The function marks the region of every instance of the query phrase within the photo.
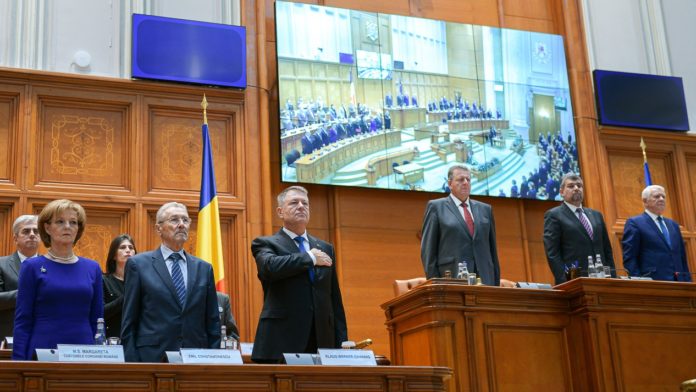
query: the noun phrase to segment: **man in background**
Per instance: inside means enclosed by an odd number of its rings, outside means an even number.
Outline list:
[[[543,239],[547,260],[555,279],[555,284],[566,282],[565,267],[577,262],[579,268],[587,277],[588,261],[588,255],[595,260],[596,255],[600,255],[603,265],[608,265],[614,270],[614,262],[611,246],[603,217],[600,212],[582,206],[584,195],[584,184],[582,179],[578,174],[570,173],[563,176],[560,188],[560,194],[564,200],[562,204],[547,211],[544,216],[544,230]]]
[[[446,197],[429,201],[427,205],[423,223],[421,246],[421,258],[427,278],[445,277],[445,271],[450,271],[453,278],[457,275],[459,262],[466,261],[468,271],[477,273],[483,284],[496,286],[500,285],[500,268],[497,252],[495,223],[490,205],[470,199],[471,181],[471,172],[466,166],[456,165],[449,168],[447,176],[450,195]]]
[[[37,255],[39,243],[39,235],[36,215],[22,215],[15,220],[12,227],[16,250],[13,254],[6,256],[0,258],[0,340],[4,339],[4,337],[13,335],[13,330],[16,304],[18,276],[21,263],[26,259]]]
[[[308,234],[306,229],[310,218],[308,191],[299,186],[290,186],[277,196],[277,213],[283,224],[281,230],[272,236],[255,238],[252,243],[251,249],[257,264],[258,275],[264,291],[264,302],[257,329],[251,360],[261,363],[281,363],[283,353],[316,353],[318,348],[339,348],[347,338],[347,325],[337,276],[334,249],[331,244]]]
[[[629,218],[624,227],[624,233],[622,242],[624,267],[628,270],[631,276],[650,276],[654,280],[679,281],[692,281],[688,266],[683,238],[676,222],[663,216],[666,206],[666,194],[664,188],[658,185],[651,185],[642,190],[642,199],[645,209],[643,214]]]

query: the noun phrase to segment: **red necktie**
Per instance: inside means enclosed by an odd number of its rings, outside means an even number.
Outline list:
[[[471,234],[472,238],[474,234],[474,224],[472,216],[467,207],[467,203],[462,203],[461,206],[463,208],[465,220],[466,223],[470,234]]]

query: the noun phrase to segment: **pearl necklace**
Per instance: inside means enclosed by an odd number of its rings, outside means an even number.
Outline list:
[[[55,255],[49,248],[47,255],[48,256],[50,260],[51,259],[57,262],[66,264],[69,263],[73,263],[77,261],[77,257],[73,254],[69,256],[65,257]]]

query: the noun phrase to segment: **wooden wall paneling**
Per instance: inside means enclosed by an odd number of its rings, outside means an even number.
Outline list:
[[[199,198],[202,148],[201,128],[203,122],[201,104],[189,103],[192,107],[161,106],[148,99],[146,102],[149,121],[147,129],[148,141],[147,157],[149,170],[148,177],[149,181],[148,188],[150,194],[157,194],[175,192],[191,192],[195,198]],[[235,169],[243,162],[239,157],[238,150],[243,138],[239,137],[234,113],[221,113],[211,109],[208,120],[218,194],[240,199],[238,179]]]
[[[610,201],[614,203],[617,220],[625,221],[629,217],[640,214],[644,209],[640,194],[645,187],[643,171],[643,160],[642,151],[638,145],[640,138],[623,138],[615,142],[606,140],[606,149],[609,162],[609,172],[615,197]],[[666,215],[675,217],[678,221],[680,217],[678,193],[675,192],[675,162],[674,145],[654,142],[649,144],[649,148],[647,152],[649,165],[653,184],[658,184],[665,187],[666,193],[672,197],[667,204]]]
[[[135,149],[133,107],[136,99],[133,95],[119,94],[107,91],[96,93],[85,91],[81,93],[71,88],[47,86],[32,87],[32,124],[30,134],[30,152],[27,188],[36,191],[55,191],[72,192],[77,188],[98,194],[121,195],[132,195],[132,153]]]
[[[552,208],[557,206],[561,202],[523,201],[524,205],[523,210],[525,219],[524,224],[526,235],[526,243],[529,251],[530,269],[527,273],[527,281],[553,283],[554,279],[547,261],[544,247],[543,238],[544,223],[543,219],[545,212]]]
[[[24,213],[18,206],[19,202],[18,198],[10,197],[4,197],[0,196],[0,251],[4,256],[13,253],[16,249],[13,239],[12,225],[15,219]]]
[[[498,10],[498,0],[409,0],[410,6],[410,15],[412,16],[466,23],[490,26],[500,26]]]
[[[0,86],[0,189],[7,190],[18,189],[22,184],[18,182],[23,176],[23,170],[21,170],[25,161],[24,149],[14,148],[17,146],[23,146],[25,141],[22,135],[27,134],[24,132],[25,121],[24,110],[21,109],[25,107],[24,94],[25,86],[20,84],[10,84],[2,83]]]
[[[521,2],[510,0],[502,0],[502,17],[501,26],[507,28],[548,33],[557,34],[556,24],[553,17],[553,8],[548,0],[537,0]]]
[[[409,15],[409,0],[378,1],[363,0],[326,0],[320,3],[326,6],[351,9],[357,9],[369,12],[375,12],[402,15]]]

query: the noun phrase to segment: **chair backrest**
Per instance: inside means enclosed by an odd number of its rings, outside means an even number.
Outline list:
[[[394,280],[393,287],[395,296],[399,296],[407,292],[421,284],[426,281],[426,277],[420,277],[404,280]]]

